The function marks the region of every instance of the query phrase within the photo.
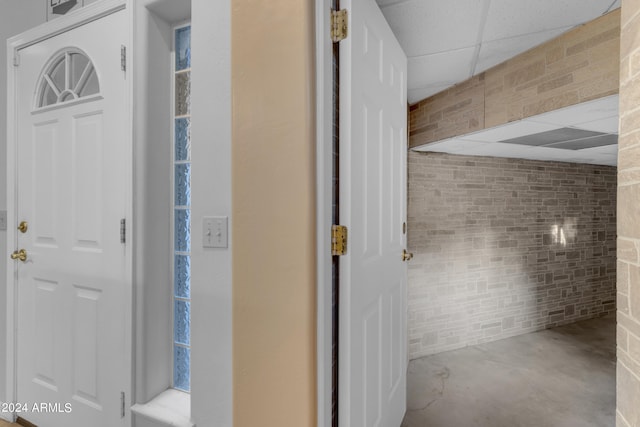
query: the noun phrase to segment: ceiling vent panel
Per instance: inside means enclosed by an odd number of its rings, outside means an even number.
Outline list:
[[[498,142],[522,145],[533,146],[546,146],[557,143],[571,141],[605,135],[604,133],[566,127],[529,135],[528,135],[500,141]]]
[[[577,140],[563,142],[555,144],[549,145],[547,147],[560,149],[575,150],[579,150],[617,144],[618,140],[618,136],[614,134],[605,134],[605,135],[589,138]]]

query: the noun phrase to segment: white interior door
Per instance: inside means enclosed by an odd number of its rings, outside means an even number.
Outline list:
[[[349,228],[348,253],[340,260],[339,419],[340,425],[354,427],[400,427],[406,408],[406,378],[407,362],[406,321],[406,266],[402,257],[406,242],[403,225],[406,220],[406,166],[407,138],[406,57],[374,0],[341,0],[341,7],[348,9],[349,33],[340,46],[340,222]]]
[[[16,401],[28,405],[18,415],[42,427],[83,426],[122,426],[121,393],[128,390],[130,381],[127,322],[130,306],[130,281],[127,276],[127,247],[121,240],[121,220],[127,218],[131,185],[129,168],[128,95],[125,72],[121,70],[121,45],[126,44],[128,29],[126,11],[120,11],[20,50],[20,64],[17,73],[17,127],[16,220],[26,221],[27,229],[17,233],[16,248],[26,250],[26,261],[15,260],[17,306]]]

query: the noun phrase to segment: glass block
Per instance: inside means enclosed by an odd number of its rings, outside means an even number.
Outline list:
[[[175,179],[174,183],[175,199],[175,206],[190,206],[190,164],[176,164],[175,167]]]
[[[190,391],[190,350],[191,349],[175,345],[174,348],[174,387],[184,391]]]
[[[175,111],[176,116],[184,116],[190,114],[190,72],[176,74],[175,79]]]
[[[190,304],[188,301],[178,300],[174,300],[174,341],[180,344],[189,345],[190,337]]]
[[[175,227],[174,232],[175,246],[175,250],[181,252],[190,252],[190,211],[187,209],[175,209]]]
[[[190,47],[191,37],[191,27],[187,26],[176,30],[175,35],[176,67],[176,71],[182,70],[191,67],[191,51]]]
[[[175,120],[175,160],[178,161],[190,160],[191,149],[190,130],[190,119],[186,118],[180,118]]]
[[[176,297],[183,298],[190,298],[190,256],[186,255],[174,255],[174,282],[175,288],[174,292]]]

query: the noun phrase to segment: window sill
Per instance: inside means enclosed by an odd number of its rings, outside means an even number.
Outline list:
[[[190,420],[190,394],[174,389],[168,389],[147,403],[134,405],[131,409],[132,413],[155,423],[161,426],[182,427],[192,427],[196,426]]]

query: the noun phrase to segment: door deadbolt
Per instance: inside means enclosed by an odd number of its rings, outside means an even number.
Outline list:
[[[20,232],[25,233],[26,233],[28,229],[28,225],[27,221],[21,221],[18,227],[17,228]]]
[[[25,262],[27,259],[27,253],[25,249],[21,249],[13,252],[10,256],[12,260],[19,260],[23,262]]]

